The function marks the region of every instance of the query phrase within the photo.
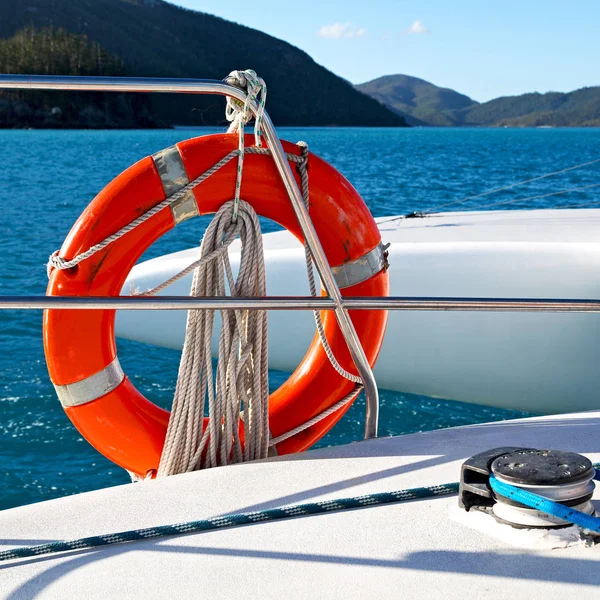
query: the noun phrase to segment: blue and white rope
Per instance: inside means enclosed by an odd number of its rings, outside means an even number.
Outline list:
[[[579,526],[587,530],[600,533],[600,518],[587,514],[564,505],[498,480],[493,474],[489,480],[490,486],[495,493],[531,508],[553,516],[562,520]]]
[[[246,512],[177,524],[159,526],[70,540],[16,548],[0,552],[0,562],[17,559],[113,545],[131,542],[234,527],[262,522],[283,520],[297,517],[342,511],[346,510],[458,494],[459,483],[447,483],[434,486],[427,486],[390,492],[385,492],[318,502],[293,505],[259,511]],[[501,482],[492,476],[489,484],[496,493],[507,496],[521,503],[554,515],[592,531],[599,531],[600,519],[580,512]],[[600,476],[600,462],[594,465],[597,480]],[[518,496],[513,492],[519,492]]]
[[[58,541],[32,546],[11,549],[0,552],[0,562],[10,560],[106,546],[144,540],[234,527],[262,522],[289,519],[297,517],[342,511],[346,510],[456,494],[458,490],[458,483],[449,483],[433,486],[428,486],[397,491],[377,493],[360,496],[293,505],[258,511],[246,512],[177,524],[159,526],[64,541]]]

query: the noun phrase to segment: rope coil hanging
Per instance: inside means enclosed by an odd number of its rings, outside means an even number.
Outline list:
[[[268,452],[268,386],[267,311],[221,310],[222,322],[219,344],[219,355],[214,386],[211,350],[214,311],[188,311],[185,339],[173,404],[164,447],[157,476],[168,475],[265,457]],[[262,237],[257,215],[247,203],[240,201],[238,219],[232,223],[234,204],[230,201],[222,206],[206,231],[201,248],[202,263],[195,268],[190,296],[226,296],[226,283],[232,296],[266,296],[266,284]],[[239,235],[242,248],[238,278],[234,279],[228,255],[228,247]],[[202,432],[206,398],[208,398],[209,426]],[[244,443],[243,450],[239,434],[240,415],[243,423]]]
[[[189,311],[183,348],[174,399],[157,476],[165,476],[205,468],[265,458],[269,449],[267,311],[223,310],[216,375],[214,383],[211,351],[214,311]],[[244,105],[228,97],[226,117],[231,123],[229,132],[238,134],[238,158],[234,199],[220,207],[204,236],[201,247],[201,259],[194,269],[190,296],[225,296],[227,282],[231,296],[266,296],[266,281],[261,229],[255,210],[240,198],[245,153],[244,128],[252,116],[250,107],[259,95],[261,99],[255,130],[255,145],[261,147],[261,118],[266,98],[266,84],[252,71],[243,72],[233,71],[227,79],[248,90]],[[234,279],[227,248],[239,236],[241,240],[241,252],[238,278]],[[208,427],[203,431],[206,397],[208,400]],[[239,419],[243,422],[244,444],[240,438]]]

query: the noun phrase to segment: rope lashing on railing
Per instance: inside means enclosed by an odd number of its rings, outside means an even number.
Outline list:
[[[237,220],[239,207],[242,180],[244,157],[244,128],[252,116],[250,109],[252,103],[258,100],[258,108],[255,125],[255,147],[262,147],[261,131],[262,127],[262,120],[265,108],[267,89],[266,84],[262,78],[258,77],[255,71],[251,70],[244,71],[232,71],[226,79],[228,83],[246,90],[247,94],[243,105],[237,100],[231,97],[227,97],[226,114],[226,119],[231,122],[228,133],[238,133],[238,163],[236,177],[234,204],[232,216],[233,223]]]
[[[252,68],[244,71],[234,70],[225,78],[225,81],[242,89],[247,92],[246,100],[243,104],[239,101],[231,96],[227,96],[226,112],[226,119],[231,123],[228,132],[232,133],[236,133],[242,128],[251,120],[252,116],[250,109],[253,102],[257,102],[258,108],[255,123],[255,142],[257,147],[262,147],[262,123],[266,106],[267,88],[265,81],[261,77],[260,78]]]
[[[315,515],[403,502],[422,499],[452,495],[458,493],[458,482],[431,486],[427,486],[403,490],[370,494],[359,496],[292,505],[258,511],[245,512],[222,516],[176,524],[159,526],[94,536],[72,540],[61,541],[0,551],[0,562],[16,559],[122,544],[142,540],[162,538],[172,536],[241,526],[271,521],[276,521],[311,515]]]

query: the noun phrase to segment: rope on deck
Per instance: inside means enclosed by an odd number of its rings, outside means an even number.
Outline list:
[[[63,541],[57,541],[38,545],[15,548],[0,552],[0,562],[10,560],[120,544],[142,540],[160,538],[184,534],[228,528],[262,522],[283,520],[304,516],[343,511],[347,510],[457,494],[459,483],[447,483],[442,485],[427,486],[403,490],[370,494],[360,496],[293,505],[257,511],[245,512],[176,524],[158,526]]]
[[[459,482],[370,494],[359,496],[292,505],[258,511],[245,512],[176,524],[158,526],[69,540],[15,548],[0,552],[0,562],[23,558],[81,550],[145,540],[234,527],[262,522],[275,521],[352,509],[399,503],[403,502],[458,494]],[[593,465],[596,470],[596,480],[600,475],[600,462]]]

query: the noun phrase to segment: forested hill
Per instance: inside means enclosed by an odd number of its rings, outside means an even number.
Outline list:
[[[442,88],[424,80],[406,75],[389,75],[355,86],[362,92],[378,100],[405,118],[410,125],[427,125],[444,126],[456,124],[455,111],[469,107],[477,103],[467,96],[447,88]]]
[[[401,126],[405,124],[403,119],[373,99],[355,90],[351,84],[317,64],[308,54],[289,44],[261,32],[206,14],[177,7],[161,0],[0,0],[0,38],[8,38],[28,26],[62,28],[70,34],[85,35],[91,44],[99,44],[108,54],[119,58],[128,76],[180,77],[221,79],[234,69],[254,68],[268,83],[267,109],[277,125],[324,125]],[[151,96],[153,118],[172,124],[211,124],[224,123],[224,100],[214,97],[158,95]]]
[[[600,126],[600,87],[583,88],[569,93],[552,92],[541,94],[536,92],[515,96],[497,98],[484,103],[479,103],[464,95],[450,89],[442,88],[424,80],[404,75],[390,75],[356,86],[359,90],[384,104],[405,118],[412,125],[457,126],[557,126]]]
[[[164,123],[158,122],[152,117],[149,98],[134,94],[64,93],[40,91],[17,90],[0,92],[0,127],[9,128],[21,127],[34,128],[138,128],[165,127]],[[124,66],[118,58],[109,54],[97,43],[90,43],[85,35],[71,34],[60,28],[44,27],[37,30],[30,25],[10,38],[0,39],[0,73],[11,73],[55,75],[120,76],[125,74]]]
[[[600,87],[589,87],[567,93],[551,92],[543,94],[537,93],[532,93],[509,97],[503,97],[472,106],[465,110],[454,113],[458,123],[462,125],[507,126],[552,126],[556,127],[569,126],[600,126]]]

